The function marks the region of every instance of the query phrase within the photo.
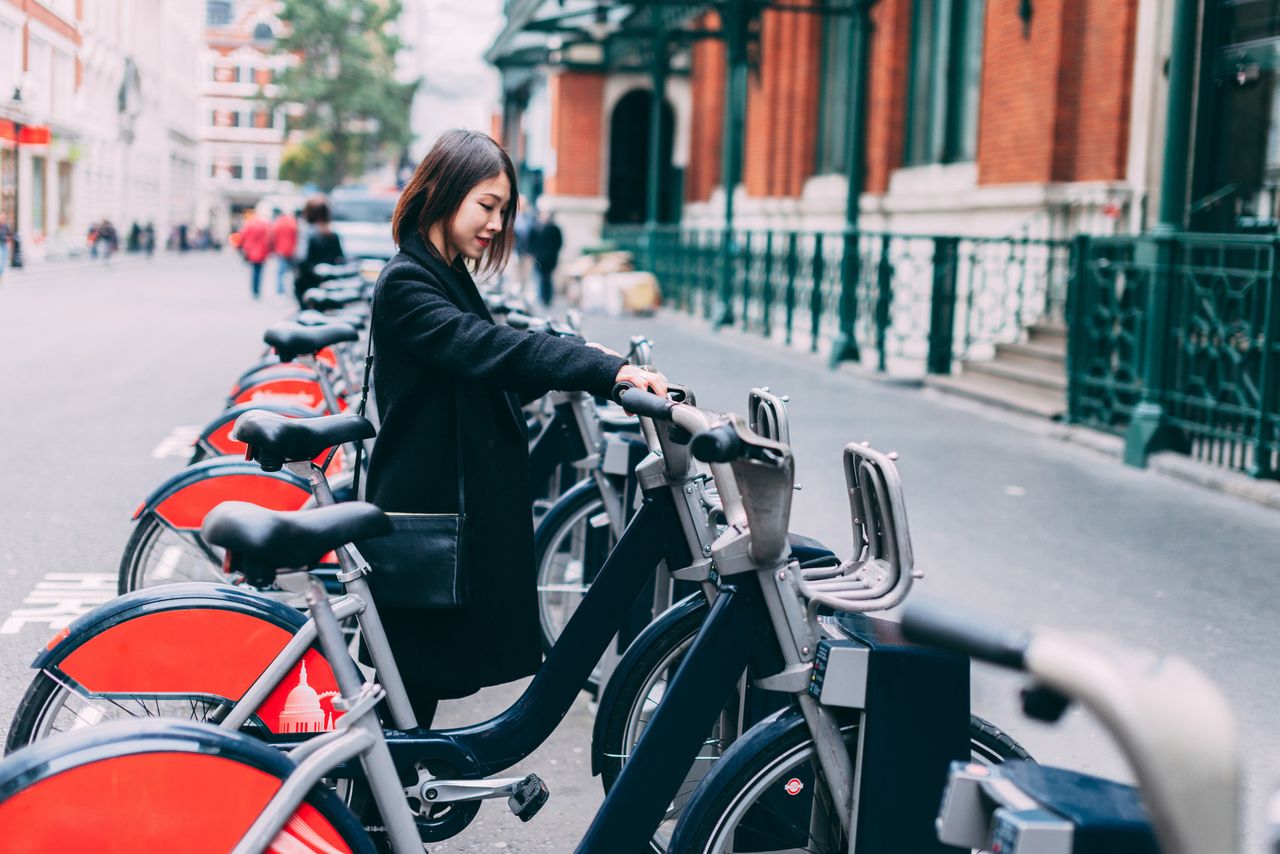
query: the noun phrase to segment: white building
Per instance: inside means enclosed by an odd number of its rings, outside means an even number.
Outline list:
[[[0,0],[0,185],[0,206],[18,227],[26,259],[36,261],[83,251],[89,223],[111,219],[123,240],[132,224],[153,224],[160,242],[174,224],[190,221],[194,212],[196,147],[195,64],[199,41],[198,0],[96,0],[92,3],[58,0],[20,3],[16,0]],[[15,121],[26,128],[19,145],[13,144]]]

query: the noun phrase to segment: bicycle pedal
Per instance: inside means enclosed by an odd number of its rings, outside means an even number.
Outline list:
[[[549,798],[550,792],[544,781],[535,774],[530,774],[516,786],[513,792],[508,799],[508,806],[512,812],[524,822],[531,820],[545,804]]]

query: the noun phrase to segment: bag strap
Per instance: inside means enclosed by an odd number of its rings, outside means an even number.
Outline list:
[[[459,516],[465,516],[464,503],[465,488],[464,457],[462,445],[461,394],[460,386],[455,386],[455,445],[457,465],[457,503]],[[367,347],[360,401],[356,411],[358,415],[364,416],[369,396],[371,372],[374,360],[373,349],[373,330],[375,319],[373,304],[371,302]],[[360,498],[360,482],[365,440],[361,440],[357,445],[353,472],[352,489],[358,501]],[[324,468],[329,467],[327,458]]]

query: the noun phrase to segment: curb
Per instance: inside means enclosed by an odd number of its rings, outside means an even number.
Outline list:
[[[67,261],[43,262],[35,266],[21,268],[16,274],[11,270],[6,270],[5,275],[0,278],[0,283],[19,282],[54,274],[71,273],[87,270],[101,270],[106,271],[154,260],[158,258],[166,257],[169,253],[158,253],[149,260],[145,255],[125,254],[115,255],[110,262],[99,259]]]
[[[1185,455],[1169,451],[1151,454],[1145,469],[1160,476],[1173,478],[1206,490],[1246,500],[1269,509],[1280,510],[1280,482],[1257,480],[1241,473],[1212,466]],[[964,399],[927,387],[924,393],[934,400],[993,417],[1027,432],[1091,450],[1111,458],[1123,467],[1124,443],[1123,437],[1079,425],[1048,421],[1021,414],[996,405]]]

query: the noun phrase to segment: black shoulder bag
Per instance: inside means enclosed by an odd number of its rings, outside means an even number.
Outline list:
[[[469,598],[468,576],[465,570],[466,518],[464,504],[464,470],[461,440],[461,392],[455,394],[458,512],[450,514],[386,512],[392,523],[392,534],[360,542],[357,547],[373,568],[368,582],[380,604],[411,608],[450,609],[465,607]],[[372,311],[362,393],[358,413],[363,415],[366,408],[373,357]],[[363,448],[362,442],[357,450],[352,491],[358,495]]]

